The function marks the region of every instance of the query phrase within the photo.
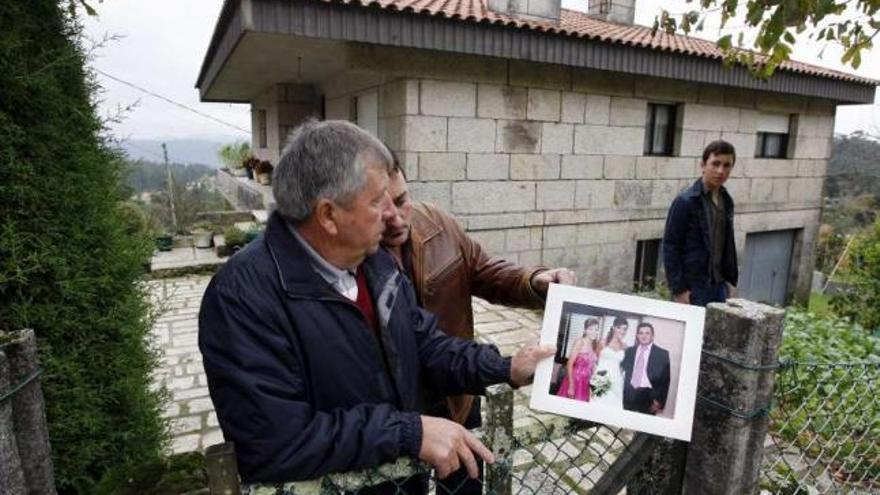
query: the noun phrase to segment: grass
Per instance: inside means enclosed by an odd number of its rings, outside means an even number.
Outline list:
[[[830,304],[830,297],[827,295],[815,292],[811,292],[809,302],[809,310],[818,316],[829,316],[833,314]]]

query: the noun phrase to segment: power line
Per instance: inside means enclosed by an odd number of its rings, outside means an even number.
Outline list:
[[[181,103],[175,101],[139,86],[133,83],[118,78],[96,68],[92,68],[96,72],[108,78],[130,87],[183,109],[187,110],[208,119],[243,132],[249,134],[251,134],[249,130],[240,127],[236,125],[222,120]]]

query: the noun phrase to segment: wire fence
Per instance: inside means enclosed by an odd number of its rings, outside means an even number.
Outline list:
[[[513,436],[492,446],[497,456],[495,464],[487,467],[480,491],[486,495],[517,494],[587,494],[595,486],[617,458],[629,448],[633,436],[632,432],[589,422],[543,416],[528,416],[519,420]],[[433,493],[439,495],[451,495],[464,492],[472,493],[472,486],[465,488],[464,483],[449,485],[433,479],[427,466],[407,459],[377,469],[354,473],[330,475],[316,481],[287,483],[276,485],[246,485],[241,492],[247,495],[288,495],[308,493],[355,493],[360,495]]]
[[[769,410],[769,432],[765,440],[760,485],[761,494],[787,495],[880,493],[880,400],[877,387],[880,363],[848,363],[826,364],[781,362],[776,372],[776,388],[773,405]],[[490,412],[480,436],[496,454],[496,463],[486,468],[479,492],[487,495],[616,494],[626,485],[629,494],[652,493],[639,487],[641,482],[657,473],[638,472],[640,451],[656,447],[658,438],[594,423],[547,415],[519,415],[512,430],[499,427],[506,422],[513,424],[512,417],[494,415]],[[318,480],[271,485],[245,485],[242,494],[253,495],[335,494],[340,493],[406,495],[427,493],[439,495],[474,494],[474,489],[461,484],[438,483],[427,466],[409,459],[361,472],[329,475]]]
[[[770,430],[765,443],[761,488],[767,493],[777,494],[852,493],[880,493],[880,400],[877,396],[880,363],[846,363],[826,364],[804,363],[783,363],[776,377],[775,405],[770,414]]]

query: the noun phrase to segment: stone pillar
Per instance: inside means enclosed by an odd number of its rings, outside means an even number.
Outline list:
[[[495,463],[487,464],[484,485],[484,492],[496,495],[508,495],[512,493],[513,445],[513,389],[505,384],[493,385],[487,389],[486,398],[487,414],[485,423],[486,427],[486,446],[495,454]]]
[[[234,448],[234,444],[230,442],[210,446],[206,449],[205,456],[205,465],[208,477],[210,493],[213,495],[240,495],[241,491],[237,466],[237,461]]]
[[[287,136],[291,130],[309,117],[322,118],[322,111],[321,98],[315,86],[302,84],[279,84],[272,87],[251,102],[252,126],[252,140],[251,145],[255,156],[262,160],[267,160],[276,165],[287,140]]]
[[[13,383],[10,376],[8,359],[4,353],[0,352],[0,494],[13,494],[26,492],[24,475],[21,466],[15,435],[11,396],[11,387]]]
[[[757,493],[764,444],[769,422],[767,415],[772,399],[784,320],[784,311],[773,307],[740,299],[733,299],[724,304],[710,304],[707,309],[705,332],[692,437],[688,450],[684,479],[684,493],[730,495]]]
[[[15,429],[15,433],[21,465],[25,477],[28,495],[48,495],[56,493],[49,435],[45,412],[44,400],[39,380],[39,370],[36,339],[33,330],[27,329],[7,334],[0,334],[0,350],[8,357],[9,375],[13,386],[22,386],[11,398]]]

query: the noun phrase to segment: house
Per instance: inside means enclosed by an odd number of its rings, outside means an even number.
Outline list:
[[[402,156],[414,196],[450,210],[487,250],[525,264],[565,265],[576,270],[583,285],[621,290],[651,284],[659,270],[658,252],[668,205],[677,193],[697,178],[703,145],[719,137],[734,143],[739,159],[728,187],[737,204],[736,239],[741,261],[740,293],[752,299],[782,303],[794,297],[804,301],[809,292],[824,181],[837,104],[872,103],[878,82],[798,62],[785,62],[767,82],[755,79],[742,68],[725,68],[715,43],[689,37],[659,33],[633,24],[634,0],[589,0],[589,14],[562,9],[556,0],[284,0],[226,0],[196,84],[203,101],[250,103],[252,111],[253,147],[260,158],[276,162],[288,131],[307,116],[351,120],[375,133]]]

